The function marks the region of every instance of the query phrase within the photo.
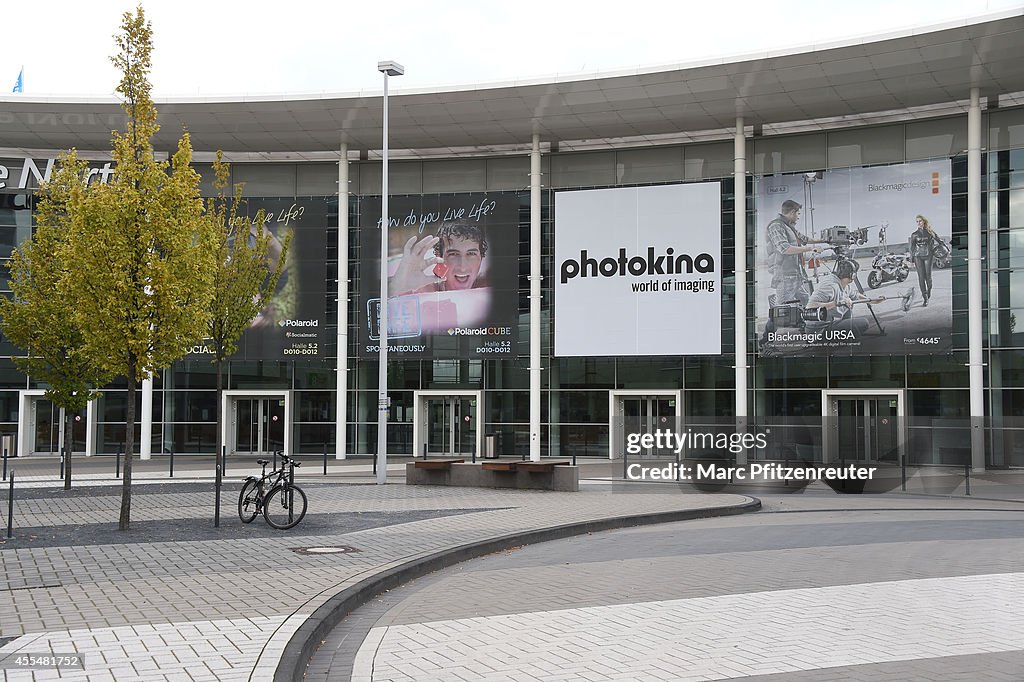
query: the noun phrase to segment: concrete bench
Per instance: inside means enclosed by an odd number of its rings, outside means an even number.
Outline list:
[[[432,460],[416,460],[414,463],[414,468],[419,469],[449,471],[452,465],[464,463],[465,459],[434,459]]]
[[[556,466],[568,466],[572,463],[567,460],[560,460],[558,461],[522,461],[516,463],[516,471],[523,471],[531,473],[553,473]]]
[[[485,461],[481,463],[481,469],[488,471],[509,472],[516,472],[516,465],[520,462],[512,461]]]
[[[417,460],[406,464],[406,483],[412,485],[443,485],[463,487],[504,488],[573,491],[579,491],[579,468],[567,461],[535,462],[512,460],[493,460],[483,461],[478,464],[452,461],[443,466],[424,467],[425,464],[441,463],[445,460]]]

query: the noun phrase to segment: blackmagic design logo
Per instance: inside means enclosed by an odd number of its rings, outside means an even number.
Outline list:
[[[579,259],[565,259],[560,266],[561,283],[565,284],[571,279],[578,277],[617,277],[630,275],[636,277],[652,275],[671,275],[696,272],[706,273],[715,271],[715,258],[706,252],[694,256],[684,253],[677,255],[672,247],[667,248],[664,254],[658,255],[654,247],[647,247],[647,255],[630,256],[625,248],[619,248],[618,257],[607,257],[600,260],[589,256],[586,249],[581,250]]]
[[[920,180],[922,181],[911,181],[876,184],[869,183],[867,187],[868,192],[901,192],[905,190],[918,189],[928,189],[933,185],[928,181]],[[937,179],[935,183],[937,187]]]

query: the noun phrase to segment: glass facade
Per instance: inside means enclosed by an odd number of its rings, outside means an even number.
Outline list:
[[[542,455],[608,457],[614,391],[682,392],[682,416],[732,417],[735,407],[735,323],[734,188],[731,141],[605,151],[544,154],[543,163],[541,270]],[[553,195],[560,189],[590,189],[699,181],[720,183],[721,194],[722,258],[722,353],[717,356],[560,358],[552,354],[554,243]],[[761,422],[822,415],[830,391],[898,391],[919,463],[960,464],[970,462],[967,351],[967,205],[966,116],[747,140],[749,167],[753,174],[791,173],[939,158],[951,160],[953,188],[952,210],[953,352],[945,354],[775,358],[758,356],[754,327],[754,282],[747,280],[748,401],[752,418]],[[521,455],[529,451],[529,158],[522,156],[392,161],[392,194],[416,197],[463,192],[514,192],[519,201],[518,354],[500,359],[405,359],[389,362],[389,453],[413,455],[416,391],[481,392],[480,429],[497,437],[501,453]],[[1024,325],[1024,276],[1020,272],[1024,257],[1024,109],[1004,109],[985,114],[988,150],[983,156],[984,338],[989,467],[1024,466]],[[338,305],[333,293],[339,271],[338,200],[329,190],[338,178],[335,164],[240,163],[233,166],[234,180],[246,182],[246,196],[301,202],[327,202],[324,354],[315,360],[227,362],[224,386],[234,391],[278,390],[291,392],[292,449],[301,453],[334,452]],[[216,369],[210,363],[190,357],[157,374],[153,394],[153,452],[212,453],[216,442]],[[356,352],[361,311],[367,310],[356,283],[373,274],[360,272],[362,249],[379,249],[378,243],[363,243],[360,229],[350,226],[347,252],[349,288],[346,407],[348,454],[375,453],[377,360]],[[0,259],[31,232],[32,196],[23,192],[0,194]],[[114,452],[123,439],[124,387],[116,383],[106,388],[96,411],[96,452]],[[17,431],[20,391],[41,388],[5,360],[0,361],[0,431]],[[380,163],[350,162],[349,226],[359,225],[363,200],[379,201]],[[747,263],[752,265],[758,242],[753,177],[746,182]],[[16,352],[5,343],[0,356]]]

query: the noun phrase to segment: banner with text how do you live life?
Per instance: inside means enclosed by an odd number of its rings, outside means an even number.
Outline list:
[[[322,357],[324,353],[327,287],[326,276],[326,237],[328,217],[328,200],[324,198],[251,198],[243,200],[238,213],[250,222],[250,243],[261,232],[271,237],[266,257],[268,272],[276,268],[283,252],[283,242],[287,234],[292,234],[292,240],[275,289],[239,340],[235,360],[285,360]],[[207,341],[191,349],[190,358],[209,357],[213,352]],[[257,219],[261,208],[264,212],[262,224]]]
[[[701,183],[557,192],[555,196],[555,325],[554,343],[556,356],[631,356],[721,354],[721,195],[719,182]]]
[[[519,195],[496,192],[390,197],[386,267],[388,275],[388,351],[392,358],[512,358],[517,353],[519,277]],[[360,242],[361,255],[359,349],[362,356],[374,356],[380,349],[381,202],[379,196],[361,199]]]

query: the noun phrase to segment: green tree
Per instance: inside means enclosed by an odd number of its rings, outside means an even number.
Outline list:
[[[216,197],[208,200],[207,214],[217,233],[216,267],[213,271],[214,292],[211,303],[207,334],[217,370],[217,454],[221,453],[223,427],[222,422],[223,362],[237,351],[238,340],[265,308],[269,306],[286,261],[293,233],[289,231],[280,241],[265,228],[265,212],[261,209],[252,220],[238,214],[242,201],[242,185],[235,185],[232,196],[228,197],[225,192],[229,184],[229,166],[222,161],[223,155],[219,151],[214,165]]]
[[[85,336],[76,319],[73,298],[69,295],[67,273],[75,254],[68,247],[69,224],[68,205],[84,190],[83,182],[86,166],[73,152],[62,158],[57,171],[39,190],[36,211],[36,228],[31,238],[15,250],[9,265],[13,298],[0,298],[0,326],[11,341],[28,352],[27,356],[13,358],[19,369],[48,385],[45,396],[64,411],[65,474],[64,489],[71,489],[72,463],[71,453],[73,416],[98,395],[93,388],[106,382],[106,378],[97,361],[86,353]]]
[[[109,184],[89,184],[67,204],[70,228],[69,240],[76,256],[68,271],[69,290],[76,306],[76,319],[85,336],[89,356],[99,359],[102,370],[127,381],[127,410],[120,529],[126,530],[130,523],[132,460],[138,382],[182,356],[202,337],[208,323],[217,240],[199,194],[199,176],[190,166],[192,151],[189,136],[185,133],[169,163],[155,160],[152,139],[159,129],[150,86],[152,31],[141,7],[124,14],[120,34],[115,37],[119,52],[111,59],[123,75],[117,88],[127,119],[126,131],[113,133],[112,142],[116,173]]]

